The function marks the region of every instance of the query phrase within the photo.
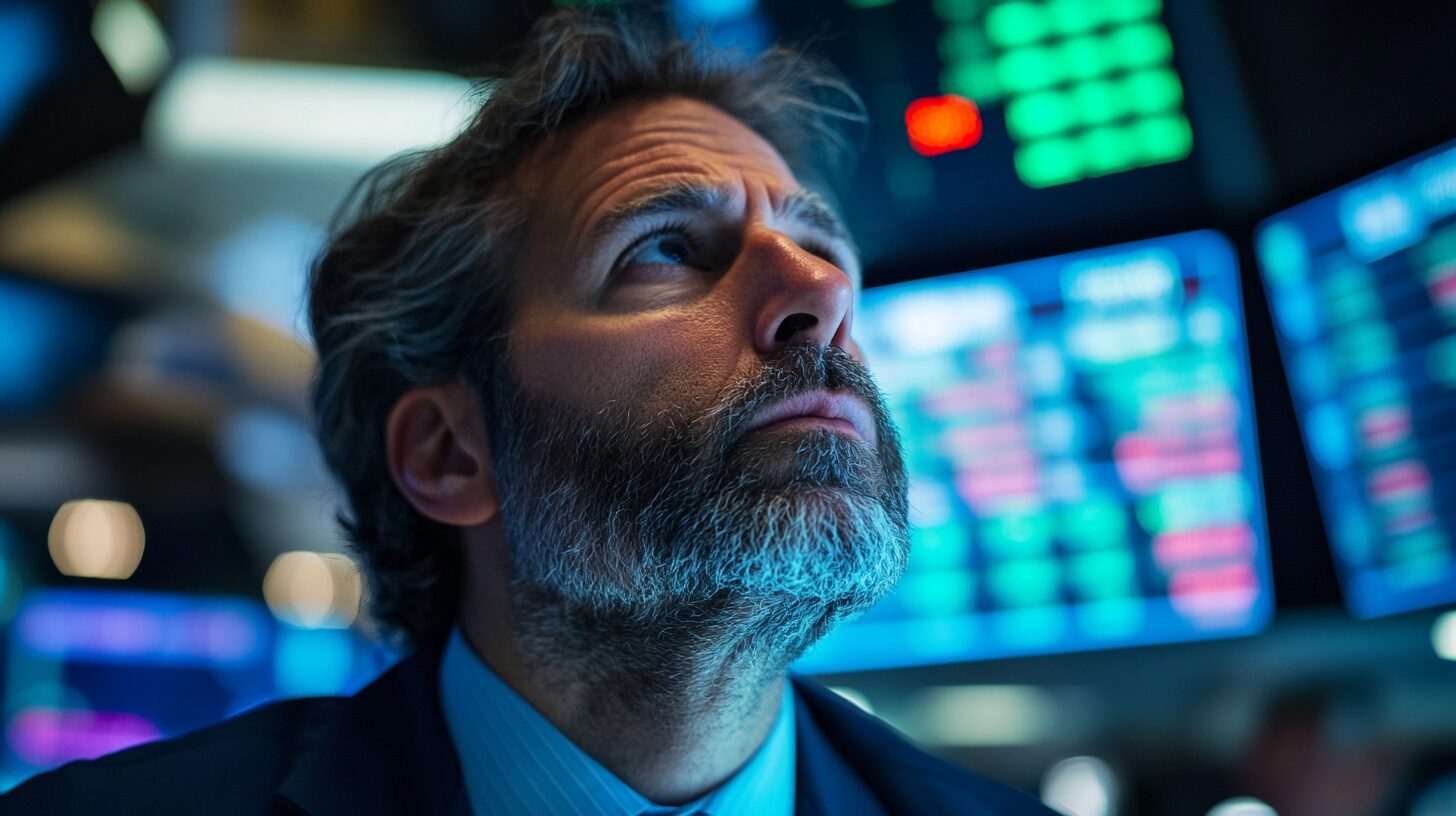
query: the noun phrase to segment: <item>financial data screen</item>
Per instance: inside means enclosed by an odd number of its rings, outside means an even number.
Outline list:
[[[195,596],[108,589],[51,589],[30,593],[17,610],[6,646],[3,706],[4,752],[0,756],[0,792],[38,772],[192,730],[277,698],[351,693],[382,670],[386,656],[349,629],[301,629],[277,622],[260,602],[243,598]]]
[[[1369,617],[1456,601],[1456,321],[1456,143],[1449,144],[1276,215],[1259,226],[1256,247],[1327,529],[1349,606],[1356,615]]]
[[[1195,233],[868,290],[856,318],[856,332],[903,432],[911,484],[913,536],[910,566],[895,592],[859,619],[841,626],[799,661],[802,672],[828,672],[1113,647],[1251,633],[1264,627],[1272,610],[1266,536],[1236,258],[1227,241],[1216,232]]]

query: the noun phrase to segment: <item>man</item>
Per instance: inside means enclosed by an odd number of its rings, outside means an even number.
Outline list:
[[[908,557],[906,479],[896,433],[850,332],[860,269],[848,235],[826,200],[800,183],[854,97],[813,62],[779,49],[753,59],[714,57],[601,18],[571,14],[549,18],[465,132],[448,146],[375,176],[361,213],[329,246],[312,276],[310,314],[320,361],[314,397],[322,447],[352,501],[347,527],[368,574],[375,619],[415,653],[354,698],[280,703],[186,737],[67,768],[23,785],[6,812],[385,814],[1046,814],[1033,800],[921,753],[877,721],[786,669],[816,638],[890,592]]]

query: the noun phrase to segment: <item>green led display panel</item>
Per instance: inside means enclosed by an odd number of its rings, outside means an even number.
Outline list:
[[[994,50],[984,24],[986,14],[999,0],[933,0],[933,11],[944,25],[938,46],[943,66],[940,83],[943,92],[968,98],[983,106],[998,102],[1004,95],[998,79]]]
[[[936,0],[934,8],[945,23],[939,49],[944,63],[941,90],[970,98],[983,106],[1003,102],[1007,129],[1016,144],[1014,162],[1018,176],[1031,187],[1047,187],[1187,158],[1192,149],[1193,133],[1185,112],[1182,83],[1172,65],[1173,43],[1160,18],[1162,0]]]

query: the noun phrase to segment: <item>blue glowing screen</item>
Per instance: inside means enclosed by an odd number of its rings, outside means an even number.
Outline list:
[[[1453,142],[1288,210],[1262,223],[1257,231],[1256,248],[1327,529],[1349,608],[1358,616],[1370,617],[1456,601],[1456,344],[1456,146]]]
[[[10,2],[0,6],[0,139],[4,139],[30,101],[61,61],[56,16],[43,2]]]
[[[913,534],[910,566],[895,593],[857,620],[841,626],[803,658],[797,668],[815,673],[1167,642],[1257,632],[1272,612],[1267,542],[1236,258],[1227,241],[1215,232],[1194,233],[867,290],[855,328],[904,435],[911,488]]]
[[[99,364],[111,319],[103,306],[82,296],[40,283],[0,274],[0,416],[34,410],[54,398],[82,372]]]
[[[6,658],[3,716],[5,750],[0,767],[0,792],[43,770],[190,731],[276,698],[351,693],[378,674],[392,656],[348,629],[301,629],[278,623],[259,602],[244,598],[210,597],[121,590],[69,589],[34,592],[22,602],[12,623]]]

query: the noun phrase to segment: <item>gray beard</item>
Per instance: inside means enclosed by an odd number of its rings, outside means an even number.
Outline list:
[[[867,609],[893,589],[908,559],[907,482],[898,435],[869,372],[840,349],[793,345],[752,377],[727,388],[708,412],[637,416],[615,405],[587,414],[525,392],[514,382],[486,396],[503,523],[510,542],[512,608],[522,656],[550,674],[601,687],[657,704],[702,684],[698,698],[739,697],[772,680],[834,625]],[[743,436],[749,421],[765,405],[817,388],[850,391],[870,405],[878,427],[878,447],[826,430]]]

